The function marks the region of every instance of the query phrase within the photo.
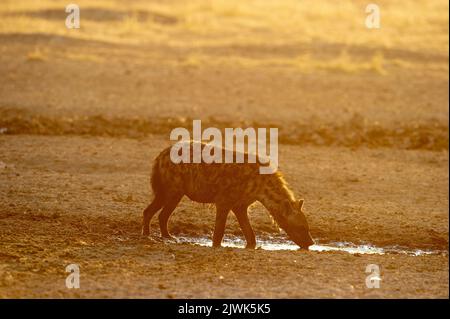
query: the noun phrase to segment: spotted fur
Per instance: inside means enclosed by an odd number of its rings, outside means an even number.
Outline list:
[[[273,174],[259,174],[260,164],[258,160],[254,163],[247,163],[247,154],[245,154],[246,163],[182,163],[176,164],[170,159],[170,147],[163,150],[155,159],[151,179],[151,184],[154,195],[153,202],[143,211],[143,235],[149,235],[149,225],[153,216],[160,210],[159,219],[160,230],[163,237],[171,237],[168,231],[168,219],[184,195],[197,202],[216,204],[216,220],[213,238],[213,247],[220,246],[223,238],[226,220],[230,210],[234,212],[246,239],[248,248],[254,248],[256,244],[255,235],[248,218],[247,210],[249,206],[256,201],[262,202],[279,226],[284,229],[291,239],[304,249],[314,243],[309,233],[309,227],[302,210],[303,200],[296,200],[281,173],[277,172]],[[206,144],[202,144],[202,150]],[[221,152],[227,152],[223,148]],[[235,157],[237,152],[233,152]]]

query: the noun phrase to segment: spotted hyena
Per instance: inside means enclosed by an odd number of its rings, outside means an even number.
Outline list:
[[[168,229],[168,219],[184,195],[197,202],[204,203],[213,203],[216,207],[216,219],[213,240],[213,247],[220,247],[223,238],[226,220],[230,210],[235,214],[246,239],[248,248],[255,248],[256,242],[255,235],[248,218],[247,212],[248,206],[257,201],[263,204],[276,222],[297,245],[306,249],[314,243],[309,231],[308,223],[302,210],[303,200],[296,200],[280,172],[272,174],[259,174],[259,160],[254,163],[225,163],[191,163],[180,163],[176,164],[171,160],[170,153],[171,148],[168,147],[161,152],[154,161],[151,182],[154,195],[153,202],[143,211],[143,222],[142,235],[148,235],[150,222],[153,216],[161,209],[159,216],[159,223],[162,237],[171,238]],[[202,150],[206,144],[202,143]],[[192,146],[190,155],[192,160]],[[229,150],[222,150],[223,154]],[[237,152],[233,152],[235,157]],[[248,158],[246,153],[244,158]]]

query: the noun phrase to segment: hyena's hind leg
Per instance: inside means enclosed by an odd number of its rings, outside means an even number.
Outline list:
[[[158,217],[160,226],[161,236],[164,238],[168,238],[168,239],[172,238],[168,230],[168,222],[171,215],[179,203],[183,196],[183,194],[171,194],[171,195],[167,197],[164,203],[163,208],[161,212]]]
[[[143,236],[147,236],[149,235],[150,227],[150,222],[153,216],[163,207],[164,201],[163,197],[161,196],[156,195],[151,204],[149,204],[145,210],[143,212],[143,217],[142,234]]]
[[[251,225],[249,221],[248,214],[247,212],[248,206],[244,205],[245,206],[241,206],[233,208],[233,211],[236,216],[236,217],[245,237],[247,243],[246,248],[250,249],[254,249],[256,246],[256,239],[255,234]]]

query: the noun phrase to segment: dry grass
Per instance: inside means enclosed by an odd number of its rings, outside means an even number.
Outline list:
[[[190,48],[240,46],[287,46],[297,44],[322,46],[337,45],[352,48],[368,48],[372,50],[403,50],[448,55],[448,2],[443,0],[425,1],[379,1],[382,27],[378,30],[369,30],[364,26],[366,1],[297,1],[293,0],[243,1],[218,0],[213,2],[198,0],[191,1],[151,2],[139,0],[130,2],[78,0],[81,10],[81,30],[67,30],[64,25],[64,1],[5,0],[0,5],[0,33],[45,33],[69,37],[118,43],[165,45]],[[225,55],[218,59],[202,52],[186,57],[181,63],[190,66],[197,66],[214,63],[237,63],[243,66],[267,64],[293,67],[306,72],[317,70],[336,72],[372,72],[376,74],[386,74],[386,65],[409,68],[417,65],[397,56],[394,61],[380,53],[370,55],[358,60],[351,52],[340,50],[332,57],[324,57],[318,52],[299,52],[286,57],[271,59]],[[448,63],[426,61],[420,66],[448,73]]]
[[[179,63],[183,66],[194,67],[199,67],[206,64],[216,64],[221,65],[225,64],[234,65],[238,65],[242,67],[253,67],[270,66],[289,67],[296,68],[299,72],[310,73],[316,71],[353,73],[358,72],[368,72],[383,75],[387,73],[385,66],[386,62],[383,54],[379,52],[366,59],[358,61],[343,49],[337,56],[326,59],[321,59],[310,54],[304,54],[288,58],[267,58],[259,59],[244,57],[236,55],[232,56],[222,57],[212,59],[211,57],[205,54],[190,54]]]
[[[48,58],[46,58],[46,54],[43,51],[42,52],[40,48],[36,47],[35,49],[27,54],[27,60],[30,61],[44,61]]]

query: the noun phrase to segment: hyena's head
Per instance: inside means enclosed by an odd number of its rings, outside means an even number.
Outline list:
[[[304,201],[303,199],[299,199],[301,200],[296,200],[287,204],[286,207],[287,212],[286,212],[284,220],[282,227],[285,231],[291,240],[293,241],[303,249],[307,249],[315,243],[311,236],[308,223],[302,209]]]

